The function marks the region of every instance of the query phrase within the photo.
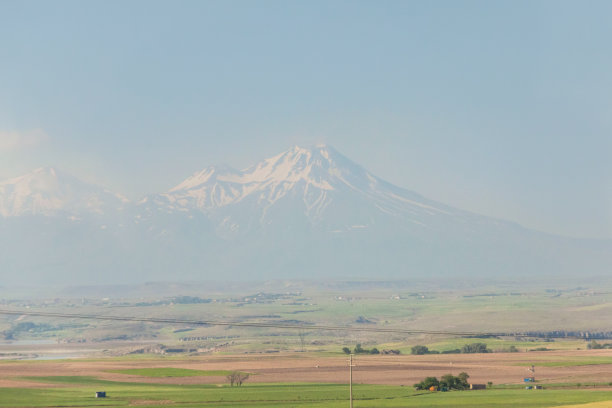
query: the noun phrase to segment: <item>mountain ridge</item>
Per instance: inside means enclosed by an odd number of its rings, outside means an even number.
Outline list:
[[[4,216],[37,215],[52,215],[58,213],[68,212],[72,215],[80,215],[84,212],[101,214],[107,209],[113,208],[118,209],[130,202],[125,197],[102,187],[82,181],[71,175],[58,170],[53,167],[40,167],[24,175],[16,177],[0,182],[0,215]]]
[[[165,211],[187,211],[196,209],[208,214],[222,207],[236,205],[245,200],[251,199],[256,201],[255,205],[266,209],[290,195],[299,195],[303,202],[302,212],[315,218],[321,215],[342,190],[344,194],[351,194],[355,200],[364,199],[372,201],[379,211],[396,215],[410,207],[413,213],[467,214],[468,213],[425,198],[413,192],[393,185],[381,179],[326,145],[318,145],[312,148],[304,148],[297,146],[245,169],[238,170],[227,167],[212,166],[194,174],[166,192],[147,197]],[[413,222],[422,223],[419,219]]]
[[[242,170],[235,170],[228,166],[210,166],[196,172],[165,192],[150,195],[133,203],[101,187],[95,187],[49,170],[38,171],[34,176],[0,183],[0,259],[5,270],[15,273],[14,279],[25,277],[51,282],[63,279],[84,283],[100,280],[133,281],[167,280],[170,273],[179,280],[208,279],[222,275],[235,280],[256,279],[344,278],[413,279],[423,276],[458,279],[468,277],[525,279],[531,276],[565,276],[579,272],[591,275],[608,272],[612,261],[612,242],[575,241],[527,229],[518,224],[454,208],[384,181],[330,147],[321,145],[310,148],[295,147]],[[21,188],[21,202],[10,194]],[[22,211],[15,203],[24,203]]]

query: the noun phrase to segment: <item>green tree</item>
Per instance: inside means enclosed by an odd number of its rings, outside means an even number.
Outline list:
[[[469,384],[468,381],[469,375],[465,372],[461,372],[457,377],[457,383],[456,381],[457,386],[462,388],[456,388],[459,389],[465,389],[469,388]]]
[[[442,376],[440,380],[440,386],[441,388],[454,389],[456,388],[456,377],[450,374],[449,374]]]
[[[463,372],[458,375],[459,376],[454,376],[450,374],[444,375],[440,380],[440,387],[444,387],[450,390],[464,390],[469,388],[469,384],[466,380],[470,377],[467,373]]]
[[[431,388],[432,386],[436,388],[438,388],[440,384],[437,378],[435,377],[427,377],[422,381],[414,385],[417,390],[427,390]]]
[[[411,348],[411,354],[416,355],[422,355],[430,353],[428,347],[420,345],[416,345]]]
[[[350,354],[351,352],[351,350],[347,347],[343,347],[342,350],[345,354]]]
[[[226,376],[227,379],[230,384],[231,387],[236,386],[242,386],[243,382],[245,381],[249,378],[249,374],[237,371],[233,371],[233,372]]]
[[[465,345],[461,348],[461,352],[464,353],[485,353],[489,352],[485,343],[471,343]]]
[[[424,390],[429,389],[433,386],[436,388],[440,388],[448,390],[464,390],[469,388],[468,380],[469,376],[466,372],[461,372],[458,376],[454,376],[451,374],[447,374],[441,377],[442,378],[438,381],[436,377],[428,377],[419,383],[414,385],[417,390]]]

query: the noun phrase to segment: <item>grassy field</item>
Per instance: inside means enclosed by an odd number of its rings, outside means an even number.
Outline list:
[[[106,297],[72,300],[16,302],[14,307],[56,312],[243,322],[269,322],[304,326],[301,330],[223,326],[121,322],[17,316],[0,316],[0,334],[15,340],[54,340],[49,349],[92,347],[91,361],[124,363],[113,366],[109,364],[92,374],[86,366],[79,376],[48,371],[52,376],[35,371],[49,362],[19,362],[29,374],[23,374],[24,381],[37,383],[39,388],[0,388],[0,407],[85,407],[89,406],[194,407],[348,407],[348,387],[344,384],[331,384],[336,378],[286,378],[285,374],[271,379],[250,366],[231,366],[242,358],[265,359],[291,352],[296,362],[306,356],[322,360],[311,363],[324,372],[324,358],[345,358],[341,350],[343,346],[400,350],[403,359],[417,343],[439,352],[457,349],[468,343],[483,342],[492,351],[508,351],[512,346],[518,349],[520,358],[498,354],[514,372],[515,383],[494,379],[495,386],[488,390],[435,393],[415,391],[408,385],[415,382],[388,382],[384,375],[395,375],[383,367],[377,380],[354,386],[355,407],[455,407],[496,408],[576,406],[590,404],[584,408],[612,407],[611,376],[594,366],[595,374],[584,374],[585,366],[612,364],[612,357],[604,351],[586,350],[587,341],[571,338],[552,341],[524,337],[460,338],[449,336],[329,331],[309,329],[309,324],[355,327],[485,332],[496,331],[564,330],[607,331],[612,325],[612,291],[582,289],[552,290],[542,287],[527,290],[490,288],[451,290],[416,289],[408,286],[304,286],[298,290],[266,287],[249,289],[243,293],[189,293],[208,299],[207,303],[179,304],[162,294],[141,299],[117,299]],[[441,376],[451,360],[456,370],[465,363],[474,377],[483,383],[489,381],[476,366],[470,366],[466,356],[449,358],[441,356],[407,356],[412,360],[401,360],[408,368],[421,361],[429,362],[421,370],[439,370]],[[525,390],[521,382],[525,371],[521,366],[537,365],[538,373],[569,368],[542,390]],[[228,387],[225,377],[231,372],[224,368],[241,370],[253,374],[251,381],[240,387]],[[43,345],[21,346],[8,344],[0,352],[44,354]],[[194,359],[209,356],[227,359],[227,365],[189,365]],[[378,364],[379,360],[359,355],[359,365]],[[0,360],[0,379],[11,379],[5,363]],[[109,398],[94,399],[94,391],[107,391]],[[187,351],[162,353],[163,347]],[[153,359],[160,367],[146,367]],[[297,380],[302,383],[275,383]],[[544,348],[551,351],[531,351]]]
[[[155,407],[163,406],[180,407],[302,407],[339,408],[348,406],[348,386],[335,384],[251,384],[240,387],[205,385],[190,386],[184,385],[158,385],[104,381],[89,377],[38,377],[39,382],[62,384],[61,388],[26,389],[12,388],[0,388],[0,407],[47,407],[51,406],[74,407],[103,406],[117,407],[126,406]],[[369,385],[354,385],[354,407],[475,407],[513,408],[517,406],[528,408],[550,407],[608,401],[612,400],[612,391],[565,389],[536,390],[514,389],[492,389],[476,391],[430,392],[416,391],[408,387]],[[96,400],[94,393],[102,390],[107,392],[108,398]]]
[[[304,326],[302,336],[295,330],[286,329],[99,321],[76,319],[59,319],[46,317],[0,316],[0,337],[9,335],[16,340],[51,339],[55,341],[90,344],[116,342],[156,342],[173,347],[187,347],[224,353],[280,351],[339,352],[343,346],[353,347],[360,342],[364,347],[391,348],[407,353],[416,344],[426,345],[432,350],[442,351],[456,349],[473,340],[402,334],[346,333],[309,329],[309,325],[327,325],[378,328],[491,332],[514,332],[541,330],[607,331],[612,325],[612,288],[583,289],[509,288],[492,287],[468,288],[449,290],[417,288],[405,284],[391,285],[312,284],[300,283],[287,289],[283,286],[264,286],[236,292],[205,292],[206,288],[194,288],[189,294],[207,299],[206,303],[181,304],[165,293],[145,298],[85,298],[76,303],[73,299],[16,301],[7,303],[8,307],[57,312],[144,317],[152,316],[193,320],[217,320],[241,322],[275,323]],[[556,350],[584,348],[587,341],[573,340],[549,342],[502,338],[484,340],[491,350],[502,350],[514,346],[522,352],[542,347]],[[179,341],[185,338],[197,338],[197,341]]]

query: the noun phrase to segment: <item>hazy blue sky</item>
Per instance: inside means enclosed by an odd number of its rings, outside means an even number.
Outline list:
[[[135,198],[147,193],[166,190],[205,165],[225,162],[240,169],[297,144],[329,143],[382,178],[453,206],[522,223],[528,227],[573,236],[612,237],[612,2],[606,1],[231,1],[0,1],[0,180],[51,164]]]

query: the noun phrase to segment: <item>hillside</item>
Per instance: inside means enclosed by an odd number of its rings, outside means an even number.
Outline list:
[[[150,195],[132,204],[120,195],[60,173],[53,169],[39,169],[28,175],[0,183],[0,240],[4,270],[10,273],[9,283],[56,282],[72,281],[82,283],[220,279],[257,280],[275,278],[295,279],[344,278],[378,279],[467,278],[509,279],[582,275],[593,276],[608,272],[612,261],[611,242],[567,239],[529,230],[517,224],[487,217],[457,209],[388,183],[328,146],[317,146],[310,148],[296,147],[241,171],[224,166],[213,166],[197,172],[166,192]]]

